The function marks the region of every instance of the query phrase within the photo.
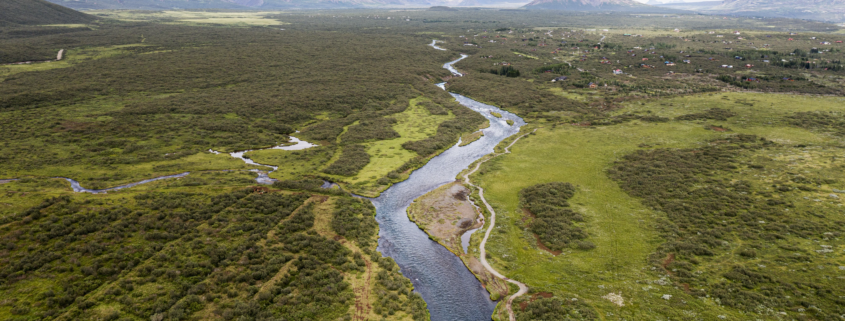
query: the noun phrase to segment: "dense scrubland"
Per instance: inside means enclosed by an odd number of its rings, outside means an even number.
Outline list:
[[[512,147],[513,153],[485,163],[475,177],[500,215],[488,245],[488,259],[497,270],[532,287],[515,305],[518,320],[605,319],[760,319],[835,320],[843,315],[843,161],[842,36],[834,26],[816,22],[677,15],[589,14],[480,10],[448,12],[356,10],[249,14],[240,22],[218,12],[91,12],[102,20],[67,26],[19,25],[0,28],[0,179],[21,178],[0,184],[0,293],[0,318],[15,320],[63,319],[132,320],[303,320],[428,319],[424,303],[392,261],[376,252],[377,229],[372,205],[347,194],[375,195],[402,179],[429,159],[485,125],[484,117],[459,105],[433,84],[448,80],[447,89],[519,114],[537,131]],[[222,153],[285,144],[291,135],[321,146],[300,151],[264,150],[246,154],[258,163],[281,166],[271,176],[281,180],[270,187],[255,187],[253,167]],[[105,187],[188,170],[191,175],[106,194],[76,194],[59,177],[72,177],[87,187]],[[465,76],[454,77],[440,66],[460,53],[471,55],[456,66]],[[53,60],[60,49],[66,49],[64,61],[6,65],[13,62]],[[448,52],[427,48],[432,39],[443,40]],[[343,189],[321,189],[323,179],[339,182]],[[478,233],[474,235],[469,255],[478,256]]]
[[[210,173],[194,177],[191,182],[156,183],[136,191],[124,191],[102,195],[68,195],[59,187],[49,188],[35,181],[21,181],[4,184],[3,189],[7,192],[38,186],[40,195],[52,195],[36,206],[4,218],[3,232],[4,256],[2,288],[7,297],[0,310],[5,319],[120,320],[142,319],[171,320],[202,319],[280,319],[296,320],[369,318],[380,315],[418,320],[428,319],[425,304],[419,296],[411,293],[410,282],[402,277],[394,263],[376,252],[374,208],[367,202],[347,196],[283,191],[249,187],[251,179],[235,180],[232,173]]]

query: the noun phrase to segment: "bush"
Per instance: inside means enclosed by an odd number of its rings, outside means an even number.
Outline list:
[[[582,216],[569,208],[568,200],[575,194],[575,187],[568,183],[553,182],[531,186],[520,191],[520,205],[536,217],[530,224],[530,231],[537,235],[541,243],[553,251],[560,251],[576,241],[587,238],[587,234],[580,228],[573,226],[573,221],[583,221]],[[577,242],[575,246],[580,248]]]
[[[341,156],[333,163],[323,170],[325,173],[344,176],[354,176],[369,163],[370,157],[363,145],[349,145],[344,147]]]

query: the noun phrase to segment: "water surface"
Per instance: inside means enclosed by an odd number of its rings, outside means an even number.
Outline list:
[[[455,181],[457,175],[476,160],[494,151],[494,147],[504,139],[518,132],[524,121],[515,115],[490,105],[483,104],[458,94],[451,94],[460,104],[478,112],[489,120],[490,126],[479,140],[462,147],[456,145],[434,158],[421,168],[413,172],[407,180],[392,186],[372,201],[377,211],[377,218],[380,228],[379,251],[395,260],[405,276],[409,278],[428,305],[432,321],[489,321],[497,302],[489,300],[489,294],[458,257],[439,244],[429,239],[427,234],[407,218],[406,209],[413,200],[445,184]],[[451,65],[465,57],[449,63],[447,69],[459,74]],[[490,110],[504,115],[501,119],[490,115]],[[515,121],[513,127],[507,124],[507,119]],[[438,84],[442,89],[446,84]]]

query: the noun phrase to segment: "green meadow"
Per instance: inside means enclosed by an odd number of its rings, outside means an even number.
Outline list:
[[[387,188],[387,184],[380,184],[377,180],[386,176],[391,172],[397,170],[409,161],[418,156],[415,152],[402,148],[403,143],[420,140],[434,136],[439,124],[455,117],[451,112],[445,115],[434,115],[418,103],[431,101],[424,97],[418,97],[410,100],[408,108],[404,111],[390,116],[397,121],[391,128],[399,134],[397,138],[367,142],[363,144],[370,158],[370,162],[353,177],[325,174],[320,171],[336,160],[340,153],[330,151],[320,146],[316,150],[290,151],[272,149],[250,152],[246,155],[258,163],[279,166],[279,170],[269,175],[273,178],[284,180],[310,175],[323,176],[342,183],[347,187],[363,195],[376,195],[381,191]],[[342,133],[337,140],[339,141],[344,137]],[[300,157],[296,155],[309,155]]]
[[[512,153],[487,162],[473,179],[485,189],[485,196],[498,213],[497,226],[487,246],[494,268],[530,286],[533,292],[551,292],[558,298],[583,300],[608,319],[652,319],[671,318],[716,319],[719,315],[734,319],[747,319],[750,314],[720,305],[711,298],[699,298],[684,291],[648,262],[648,257],[666,240],[660,237],[658,226],[667,214],[652,209],[628,194],[606,174],[615,161],[638,150],[695,148],[705,146],[710,141],[741,133],[758,135],[786,146],[780,155],[802,155],[800,149],[790,148],[795,144],[809,144],[841,152],[842,138],[788,126],[783,121],[783,117],[799,111],[841,110],[843,98],[743,93],[700,95],[630,103],[619,113],[640,113],[672,118],[718,107],[737,113],[726,121],[672,121],[652,123],[636,120],[615,125],[586,127],[546,123],[534,134],[528,135],[511,148]],[[518,194],[523,188],[547,182],[567,182],[576,185],[577,192],[569,202],[574,210],[584,216],[585,220],[574,225],[585,230],[596,247],[592,250],[567,249],[556,256],[538,246],[537,239],[526,228],[532,219],[520,208]],[[619,306],[604,298],[610,293],[622,294],[625,306]],[[715,270],[728,265],[732,259],[706,267]],[[713,130],[710,124],[731,130],[723,132]]]

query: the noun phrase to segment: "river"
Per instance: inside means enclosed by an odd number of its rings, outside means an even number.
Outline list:
[[[497,303],[489,299],[489,294],[458,257],[439,244],[429,239],[427,234],[407,218],[406,209],[413,200],[445,184],[455,181],[457,175],[475,161],[494,151],[494,147],[506,138],[519,132],[520,127],[526,123],[518,116],[490,105],[483,104],[458,94],[451,93],[458,103],[479,113],[489,120],[491,126],[483,130],[485,135],[480,139],[463,147],[456,145],[430,160],[426,165],[412,173],[408,180],[395,184],[372,201],[377,211],[377,218],[380,228],[379,251],[395,260],[400,267],[403,274],[413,282],[416,291],[427,301],[432,321],[489,321]],[[467,57],[463,54],[461,58],[443,66],[455,74],[461,74],[451,65]],[[502,119],[491,115],[490,110],[502,114]],[[508,125],[506,120],[514,120],[514,125]],[[445,89],[445,84],[438,85]]]
[[[413,200],[445,184],[455,181],[457,175],[475,161],[494,152],[494,147],[506,138],[517,133],[525,122],[519,117],[509,112],[473,100],[461,95],[450,93],[458,103],[479,113],[488,119],[490,126],[483,130],[484,134],[479,140],[465,146],[456,145],[430,160],[427,164],[412,173],[408,179],[392,186],[372,201],[376,208],[376,219],[380,228],[379,251],[395,260],[404,276],[409,278],[428,305],[432,321],[489,321],[497,303],[489,299],[489,294],[458,257],[439,244],[429,239],[427,234],[408,218],[406,210]],[[164,176],[116,187],[98,190],[82,188],[77,181],[67,178],[75,192],[100,193],[117,190],[164,179],[186,177],[189,172]],[[290,137],[294,145],[271,147],[275,149],[294,150],[309,148],[315,145]],[[463,76],[453,65],[469,56],[463,56],[442,66],[456,76]],[[265,166],[277,170],[276,166],[258,164],[242,156],[247,150],[229,154],[250,164]],[[274,181],[267,176],[268,172],[259,171],[258,182],[268,184]],[[493,117],[491,111],[501,114],[502,118]],[[439,83],[438,87],[446,90],[446,83]],[[446,50],[436,46],[434,41],[431,46],[439,50]],[[515,123],[509,126],[506,120],[511,120]]]

